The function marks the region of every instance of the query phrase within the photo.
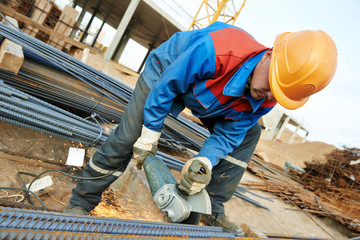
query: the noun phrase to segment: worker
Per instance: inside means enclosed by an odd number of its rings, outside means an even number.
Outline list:
[[[86,214],[100,202],[102,192],[122,174],[133,155],[137,162],[137,166],[140,170],[145,157],[149,154],[156,154],[157,146],[167,113],[176,116],[186,107],[200,119],[211,134],[205,141],[202,148],[195,157],[187,161],[183,168],[179,187],[190,194],[194,194],[206,188],[212,202],[212,215],[202,215],[202,220],[205,224],[219,226],[237,236],[243,236],[242,228],[229,220],[225,215],[224,203],[231,198],[251,158],[260,136],[261,128],[258,122],[259,118],[267,113],[278,103],[287,109],[296,109],[305,104],[309,96],[321,90],[332,80],[337,64],[337,51],[333,40],[324,32],[319,30],[313,31],[287,32],[277,36],[273,48],[266,47],[259,43],[247,32],[237,27],[217,21],[204,29],[175,33],[172,37],[150,53],[125,112],[120,123],[102,146],[93,156],[83,170],[83,177],[95,177],[107,174],[111,175],[97,180],[81,180],[72,192],[72,197],[64,212]]]

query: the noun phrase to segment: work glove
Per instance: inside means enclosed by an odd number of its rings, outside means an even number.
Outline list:
[[[212,172],[211,173],[212,165],[209,159],[205,157],[196,157],[187,161],[183,168],[181,172],[183,176],[180,182],[179,188],[183,190],[190,195],[196,194],[206,187],[210,181]]]
[[[133,155],[137,162],[137,167],[140,171],[142,168],[142,166],[145,159],[149,154],[155,155],[156,154],[158,141],[161,135],[161,132],[157,132],[149,129],[144,126],[143,125],[141,135],[137,140],[133,146]]]

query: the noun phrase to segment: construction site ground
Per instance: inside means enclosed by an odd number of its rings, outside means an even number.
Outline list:
[[[80,175],[80,168],[64,167],[69,147],[89,148],[80,144],[1,121],[0,162],[1,167],[0,186],[5,187],[21,187],[17,172],[26,172],[37,174],[49,169],[68,170],[71,174]],[[284,201],[272,194],[260,191],[252,191],[260,195],[270,198],[274,202],[248,195],[270,209],[270,211],[259,208],[239,198],[233,198],[226,205],[226,212],[231,220],[239,224],[245,223],[256,228],[261,232],[335,239],[347,239],[346,234],[350,233],[344,227],[328,219],[320,218],[302,211],[291,204]],[[92,214],[98,216],[115,217],[119,218],[166,222],[170,220],[160,211],[152,201],[151,194],[143,172],[136,169],[132,162],[123,176],[119,178],[105,194],[102,201]],[[290,146],[284,143],[261,140],[255,152],[265,153],[271,162],[281,165],[285,159],[283,156],[296,156],[294,163],[301,165],[301,161],[306,161],[312,157],[327,153],[335,147],[319,142],[313,142],[301,143]],[[55,172],[45,174],[51,175],[54,183],[48,192],[40,197],[48,209],[61,212],[71,197],[71,191],[76,184],[76,180]],[[247,170],[241,182],[254,181],[262,181]],[[21,175],[27,184],[34,178],[30,176]],[[172,171],[175,178],[179,179],[180,173]],[[35,205],[41,206],[33,197]],[[92,151],[87,151],[88,159]],[[302,154],[306,157],[301,159]]]
[[[81,168],[66,166],[65,164],[70,147],[86,148],[86,160],[95,151],[87,146],[43,133],[11,124],[0,120],[0,163],[1,167],[0,182],[0,187],[22,187],[17,174],[21,172],[27,172],[37,174],[49,169],[58,169],[76,175],[81,175]],[[243,223],[257,228],[260,232],[334,239],[347,239],[350,232],[347,228],[327,218],[320,218],[304,211],[270,193],[254,190],[252,191],[273,201],[267,200],[250,195],[249,196],[270,209],[269,211],[255,206],[239,198],[235,197],[226,203],[226,213],[231,220],[239,224]],[[104,193],[102,202],[91,213],[91,215],[153,221],[170,222],[165,214],[159,210],[153,202],[144,172],[136,169],[132,161],[125,173]],[[255,152],[265,160],[283,167],[285,160],[301,167],[305,161],[311,161],[313,157],[319,158],[332,151],[336,147],[320,142],[310,142],[291,144],[274,141],[260,140]],[[71,199],[71,191],[75,186],[77,181],[56,172],[50,172],[45,175],[52,175],[53,185],[41,198],[48,209],[61,212]],[[107,73],[112,76],[120,74],[122,79],[132,88],[136,81],[136,74],[129,75],[112,68],[106,68]],[[247,170],[241,182],[258,181],[263,181]],[[34,178],[21,174],[26,184]],[[172,171],[176,179],[180,178],[180,173]],[[32,198],[36,205],[41,206],[36,199]],[[11,194],[17,193],[24,194],[20,191],[11,191]],[[1,192],[0,196],[4,196],[6,192]]]

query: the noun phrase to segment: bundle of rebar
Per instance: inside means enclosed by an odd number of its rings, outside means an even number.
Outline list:
[[[300,180],[304,186],[304,187],[313,191],[325,202],[335,206],[345,214],[352,217],[354,221],[347,223],[360,232],[360,153],[360,149],[354,148],[345,148],[343,149],[337,149],[326,155],[326,162],[315,159],[310,162],[305,162],[305,167],[304,169],[306,172],[300,175]]]
[[[342,149],[336,149],[330,153],[325,156],[326,162],[315,159],[309,162],[305,162],[305,169],[306,173],[300,175],[300,180],[307,188],[312,190],[316,192],[327,192],[332,191],[335,189],[346,189],[356,191],[360,191],[360,162],[354,165],[354,162],[360,159],[360,149],[352,148],[346,148]]]
[[[358,188],[359,165],[350,165],[350,162],[360,158],[349,151],[336,149],[331,153],[327,155],[328,162],[322,162],[316,161],[309,163],[305,163],[306,167],[306,172],[301,174],[297,172],[293,179],[286,177],[288,173],[278,168],[274,168],[266,163],[256,159],[250,162],[248,168],[258,176],[262,178],[265,182],[254,182],[240,183],[245,186],[251,189],[256,189],[274,193],[282,199],[291,203],[307,212],[315,214],[319,216],[325,216],[336,220],[350,229],[355,231],[360,232],[360,212],[359,206],[360,192]],[[345,180],[335,180],[339,178],[347,178],[349,182],[343,186]],[[343,188],[335,184],[341,183]],[[290,173],[295,174],[295,172]]]
[[[0,81],[0,120],[6,121],[18,125],[39,131],[41,131],[51,135],[57,136],[92,146],[101,146],[110,134],[105,132],[103,128],[99,125],[84,119],[55,106],[9,86]]]
[[[62,109],[9,86],[0,80],[0,120],[6,121],[18,125],[46,133],[52,135],[64,138],[91,146],[99,147],[105,142],[109,135],[101,125],[85,119]],[[167,164],[169,168],[179,171],[183,168],[184,162],[169,156],[159,151],[158,151],[157,155]]]
[[[146,238],[151,239],[184,238],[200,238],[205,239],[209,238],[222,239],[235,239],[234,234],[224,231],[218,227],[213,227],[166,223],[161,223],[131,220],[115,218],[85,217],[56,213],[48,213],[41,211],[14,209],[0,207],[0,238],[3,239],[124,239],[132,239]]]
[[[0,77],[5,83],[14,87],[17,89],[42,99],[44,101],[75,110],[83,112],[83,115],[89,115],[94,112],[98,114],[109,121],[117,123],[120,122],[122,114],[126,108],[122,105],[104,96],[90,86],[78,80],[74,77],[59,70],[50,67],[35,61],[29,58],[25,58],[22,66],[20,70],[16,75],[7,71],[0,69]]]
[[[54,81],[46,82],[49,79],[56,80],[60,76],[52,75],[46,75],[45,77],[34,63],[26,60],[19,76],[11,75],[6,72],[1,72],[3,78],[6,83],[18,88],[21,87],[22,91],[33,94],[38,97],[50,99],[54,93],[53,100],[87,112],[95,109],[100,110],[97,113],[102,117],[118,121],[129,100],[133,90],[128,87],[124,84],[97,70],[89,66],[65,53],[58,50],[28,35],[18,31],[0,23],[0,34],[23,47],[25,57],[34,61],[48,66],[52,69],[57,69],[67,76],[55,85],[51,85]],[[210,135],[207,131],[191,121],[181,116],[174,118],[170,113],[166,120],[162,138],[166,138],[166,141],[178,145],[179,144],[196,151],[200,151],[203,141]],[[72,86],[73,82],[75,87],[80,86],[78,90],[87,85],[85,95],[89,92],[95,96],[91,101],[79,103],[79,98],[78,91],[72,92]],[[63,92],[65,97],[60,97]],[[106,108],[101,107],[106,106]]]

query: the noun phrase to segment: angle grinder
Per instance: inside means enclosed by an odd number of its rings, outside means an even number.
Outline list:
[[[152,155],[148,155],[145,159],[143,165],[144,169],[154,201],[161,210],[166,213],[172,222],[191,224],[198,224],[200,220],[201,214],[211,214],[211,204],[209,196],[205,189],[201,190],[198,194],[190,195],[178,188],[178,184],[169,169],[161,159]]]

